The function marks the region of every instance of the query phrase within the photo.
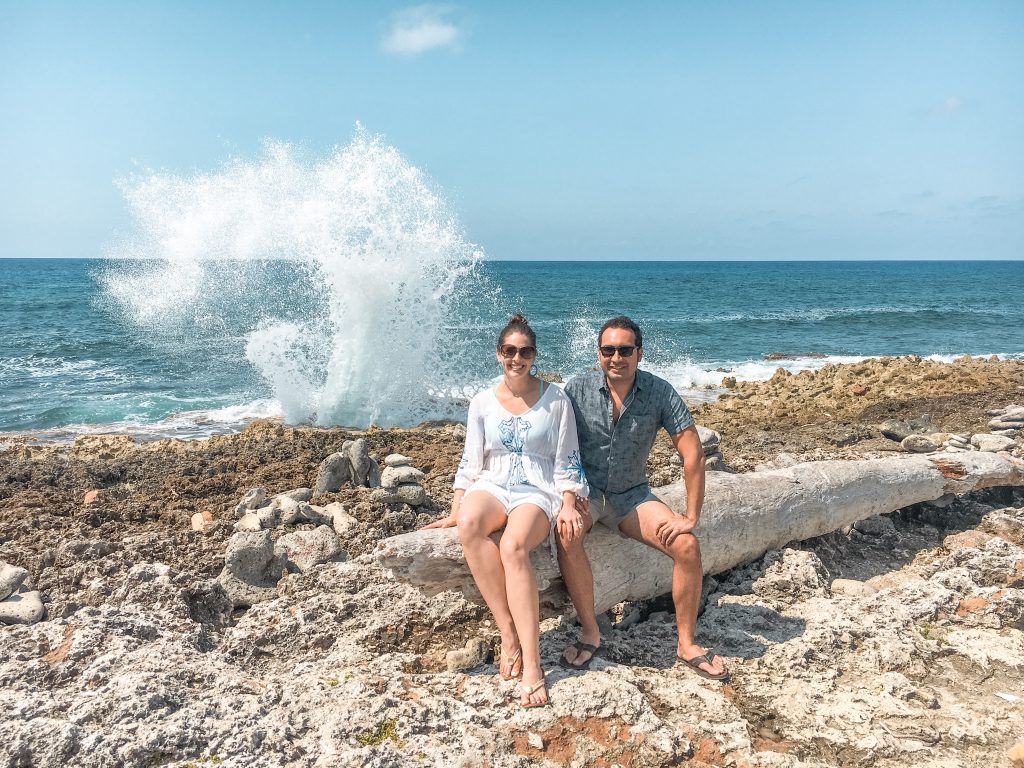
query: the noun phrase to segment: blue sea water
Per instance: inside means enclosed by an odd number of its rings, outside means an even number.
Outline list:
[[[423,327],[421,370],[403,378],[404,397],[382,401],[371,420],[386,425],[459,414],[466,398],[496,376],[495,335],[513,311],[526,313],[538,334],[539,368],[566,376],[594,365],[597,328],[611,315],[629,314],[645,329],[645,367],[669,379],[691,401],[715,394],[723,376],[764,379],[780,366],[793,370],[873,356],[914,354],[949,359],[964,354],[1024,357],[1024,305],[1006,288],[1024,286],[1024,262],[483,262],[459,277],[458,298],[447,304],[437,328]],[[80,433],[126,430],[143,438],[170,435],[193,437],[235,431],[257,416],[283,415],[292,421],[306,421],[282,405],[302,382],[315,382],[321,370],[334,369],[336,388],[319,392],[319,405],[308,421],[359,426],[344,406],[380,384],[360,382],[356,373],[371,362],[386,371],[404,355],[406,337],[421,331],[387,321],[336,328],[316,336],[339,292],[291,261],[264,261],[240,271],[231,261],[211,262],[189,277],[204,300],[176,313],[175,284],[147,284],[151,294],[129,310],[117,291],[140,264],[90,259],[37,260],[5,259],[0,268],[0,432],[31,432],[42,438],[69,439]],[[284,343],[267,328],[298,328],[287,344],[310,342],[303,356],[289,352],[268,365],[262,350]],[[357,270],[345,275],[347,296],[363,294],[369,304],[385,282]],[[409,303],[438,301],[437,295],[403,286]],[[158,312],[139,318],[150,299]],[[787,355],[783,361],[764,359],[772,352]],[[169,273],[169,283],[186,280],[178,273]],[[359,350],[346,360],[345,349]]]

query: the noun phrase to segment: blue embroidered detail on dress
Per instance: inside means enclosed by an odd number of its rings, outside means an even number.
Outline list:
[[[498,423],[499,437],[511,456],[508,485],[524,485],[529,483],[522,465],[522,454],[528,434],[532,425],[528,420],[518,416],[514,416]]]
[[[573,451],[567,458],[567,464],[564,469],[568,477],[575,482],[582,484],[585,479],[585,472],[581,462],[579,451]]]

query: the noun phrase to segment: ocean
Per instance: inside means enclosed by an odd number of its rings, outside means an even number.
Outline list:
[[[596,364],[596,330],[611,315],[628,314],[645,330],[645,368],[671,381],[691,403],[717,396],[723,376],[764,380],[780,366],[792,371],[884,355],[915,355],[948,360],[964,354],[1024,358],[1024,305],[1007,289],[1024,285],[1024,262],[497,262],[433,233],[441,243],[424,259],[416,242],[397,252],[365,247],[357,254],[301,259],[3,259],[0,268],[0,432],[27,432],[40,439],[66,441],[80,435],[123,430],[143,440],[171,436],[192,438],[239,431],[253,418],[280,417],[291,423],[409,426],[431,418],[460,418],[470,395],[491,384],[499,371],[493,354],[497,333],[512,312],[525,313],[538,333],[538,369],[568,377]]]

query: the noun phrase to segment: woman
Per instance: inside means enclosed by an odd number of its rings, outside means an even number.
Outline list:
[[[545,706],[549,701],[540,662],[538,589],[528,553],[547,540],[553,551],[553,532],[556,525],[571,537],[582,535],[583,521],[575,505],[575,497],[589,494],[580,460],[575,420],[571,404],[560,388],[549,385],[535,376],[536,335],[523,316],[515,314],[501,332],[495,354],[504,376],[498,385],[475,396],[470,404],[465,449],[454,483],[455,491],[450,515],[427,526],[431,528],[456,526],[471,571],[501,633],[500,676],[505,679],[524,677],[520,687],[522,707]],[[499,546],[489,536],[504,527]]]

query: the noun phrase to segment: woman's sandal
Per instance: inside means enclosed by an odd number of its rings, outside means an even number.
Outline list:
[[[546,677],[542,676],[540,680],[533,684],[521,683],[519,687],[521,697],[525,696],[528,697],[546,685]],[[536,708],[550,705],[550,697],[547,701],[536,703],[524,702],[520,702],[521,708]]]
[[[520,671],[516,674],[511,674],[514,669],[516,664],[520,659],[522,653],[522,649],[518,648],[513,655],[507,655],[502,648],[499,652],[499,676],[504,680],[510,680],[519,678],[522,674],[522,666],[520,663]],[[506,675],[501,672],[501,668],[506,662],[508,665],[509,674]]]

